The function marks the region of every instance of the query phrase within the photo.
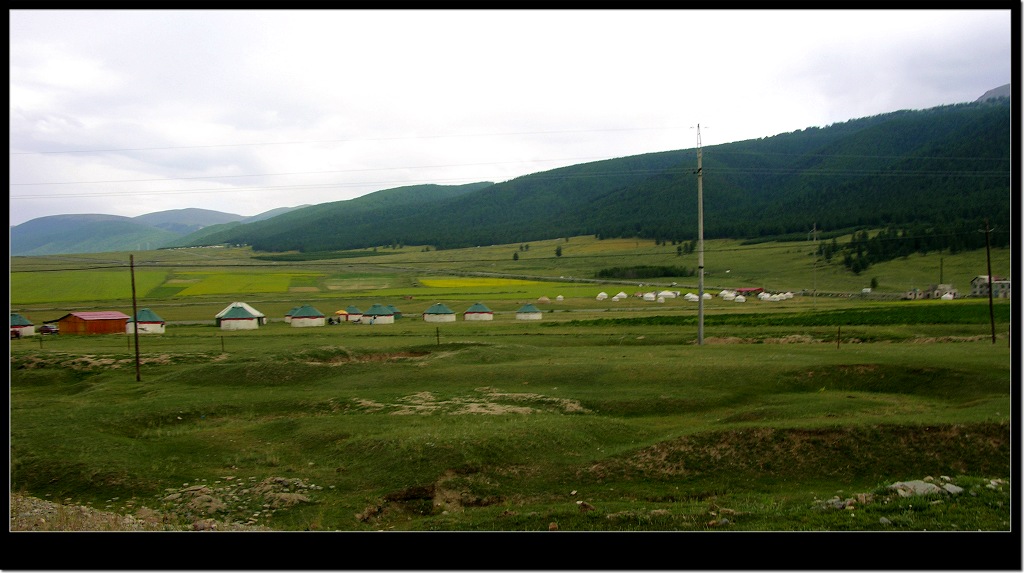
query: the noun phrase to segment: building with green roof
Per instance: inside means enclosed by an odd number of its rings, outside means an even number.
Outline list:
[[[483,304],[478,302],[469,307],[464,313],[464,320],[469,321],[488,321],[493,320],[493,312],[488,307]]]
[[[130,334],[134,334],[137,323],[137,326],[139,334],[161,334],[165,332],[166,322],[148,307],[138,311],[135,318],[129,318],[126,323],[126,333]]]
[[[394,324],[395,318],[393,310],[383,305],[374,303],[366,312],[364,312],[360,321],[363,324]]]
[[[543,313],[536,307],[532,304],[528,303],[516,311],[516,320],[539,320],[543,317]]]
[[[423,320],[426,322],[455,322],[456,318],[454,311],[442,303],[436,303],[423,312]]]

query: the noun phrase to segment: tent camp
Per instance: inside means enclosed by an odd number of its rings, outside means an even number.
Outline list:
[[[393,324],[395,320],[394,311],[383,305],[374,303],[363,315],[360,321],[363,324]]]
[[[516,311],[516,320],[538,320],[542,319],[542,312],[533,305],[531,304],[527,304]]]
[[[161,334],[165,332],[166,322],[154,312],[148,308],[144,308],[138,312],[134,319],[130,318],[127,320],[125,333],[133,335],[137,324],[139,334]]]
[[[36,334],[34,324],[18,313],[10,313],[11,322],[10,323],[12,338],[18,338],[28,336],[32,336]]]
[[[244,302],[232,302],[215,316],[218,326],[221,326],[221,319],[233,308],[239,307],[244,309],[249,314],[257,319],[259,325],[263,325],[267,324],[267,319],[265,315],[251,306]]]
[[[59,331],[63,334],[123,334],[126,328],[126,324],[130,317],[118,311],[93,311],[89,312],[72,312],[58,319]]]
[[[325,326],[325,315],[320,311],[309,305],[303,305],[291,311],[291,318],[290,322],[292,327],[302,327]]]
[[[261,318],[253,314],[243,306],[231,306],[217,318],[217,323],[222,330],[240,330],[257,329],[261,323]]]
[[[436,303],[423,312],[422,318],[426,322],[455,322],[456,318],[454,311],[442,303]]]
[[[464,313],[464,320],[471,321],[486,321],[493,320],[493,312],[487,307],[481,303],[478,302],[469,307]]]

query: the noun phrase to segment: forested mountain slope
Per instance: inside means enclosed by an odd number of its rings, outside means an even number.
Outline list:
[[[1008,98],[918,110],[906,110],[747,141],[702,148],[705,237],[760,238],[810,232],[813,227],[824,231],[896,225],[918,228],[969,229],[974,236],[986,218],[1008,230],[1010,218],[1011,120]],[[636,237],[689,241],[697,236],[696,148],[606,160],[547,171],[496,184],[481,183],[452,187],[427,185],[382,191],[358,199],[306,207],[268,220],[240,225],[201,239],[182,241],[189,244],[245,243],[264,251],[324,251],[398,244],[432,245],[442,249],[589,234],[605,237]]]

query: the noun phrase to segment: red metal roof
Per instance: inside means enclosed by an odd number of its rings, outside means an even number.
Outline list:
[[[101,320],[124,319],[130,319],[131,317],[118,311],[83,311],[81,312],[73,312],[69,314],[84,320]]]

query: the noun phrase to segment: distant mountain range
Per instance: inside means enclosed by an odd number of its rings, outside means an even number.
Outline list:
[[[422,185],[383,190],[351,200],[278,209],[250,217],[199,209],[165,211],[132,218],[107,215],[62,215],[35,219],[11,228],[11,256],[137,250],[217,244],[250,244],[257,250],[318,252],[400,244],[452,248],[594,234],[603,237],[640,237],[677,241],[692,240],[696,234],[696,148],[641,155],[582,164],[529,175],[501,183],[482,182],[456,186]],[[775,136],[702,148],[705,238],[758,239],[806,234],[813,228],[834,233],[872,227],[965,228],[985,220],[1010,228],[1011,109],[1009,84],[987,92],[975,102],[918,110],[904,110]]]

